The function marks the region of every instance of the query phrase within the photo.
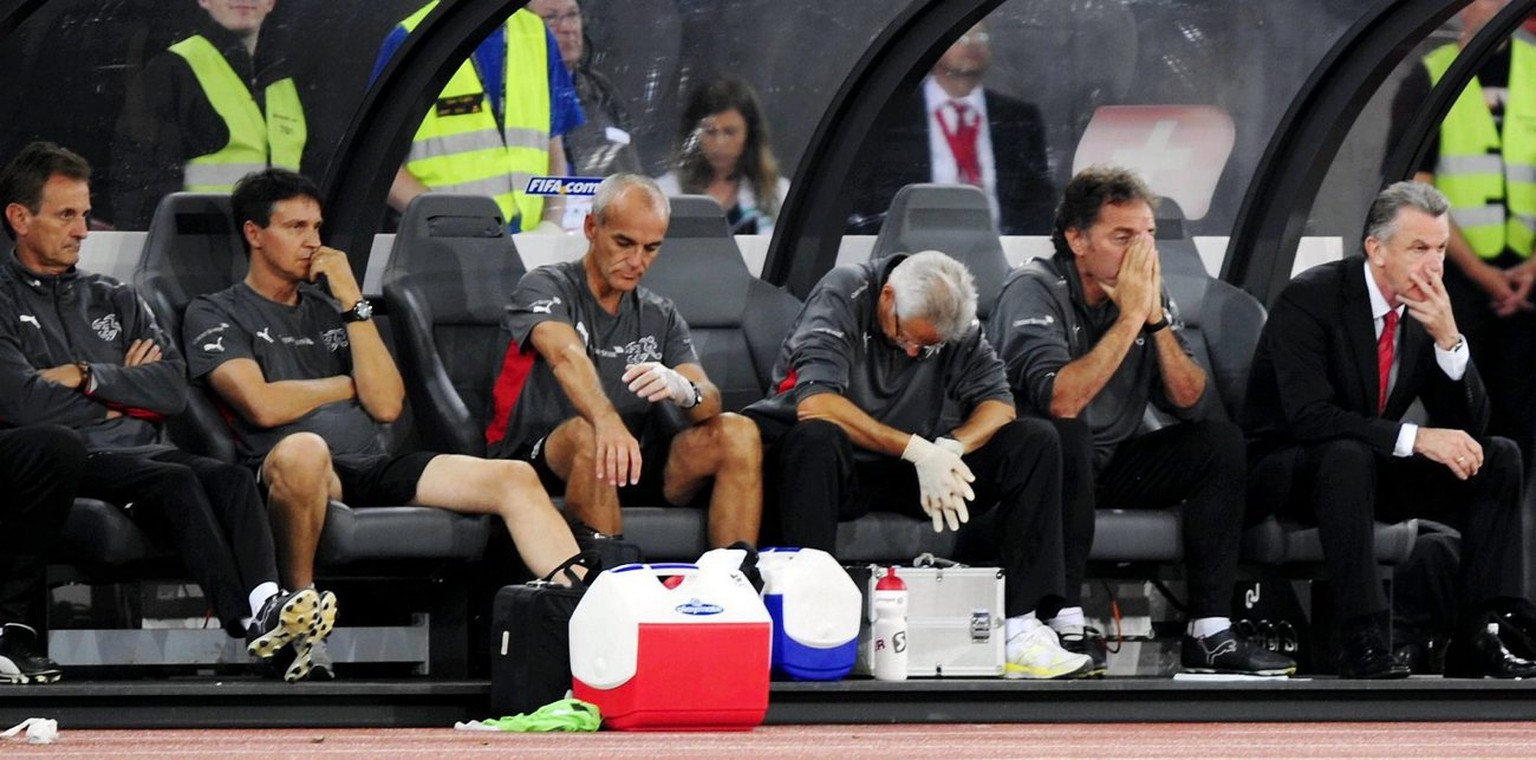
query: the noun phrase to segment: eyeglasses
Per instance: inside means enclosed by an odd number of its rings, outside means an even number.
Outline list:
[[[938,349],[943,347],[944,343],[927,344],[919,340],[915,340],[906,335],[901,325],[901,318],[893,307],[892,314],[895,324],[895,334],[893,341],[898,348],[909,355],[923,354],[929,351]]]
[[[578,10],[562,14],[545,16],[541,17],[548,28],[553,28],[564,25],[581,23],[582,17],[582,13]]]

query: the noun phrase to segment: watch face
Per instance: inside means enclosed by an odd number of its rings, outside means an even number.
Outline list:
[[[365,320],[371,317],[373,309],[371,303],[365,300],[362,300],[353,306],[353,313],[360,319]]]

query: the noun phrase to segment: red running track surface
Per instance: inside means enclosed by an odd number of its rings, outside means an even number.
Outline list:
[[[73,730],[61,725],[57,743],[31,746],[21,739],[0,740],[0,755],[9,758],[310,758],[427,758],[453,760],[469,757],[554,757],[651,759],[658,758],[764,758],[814,757],[955,760],[966,758],[1277,758],[1345,757],[1384,758],[1536,757],[1536,723],[1302,723],[1138,724],[769,726],[743,733],[673,733],[511,734],[428,729],[89,730]]]

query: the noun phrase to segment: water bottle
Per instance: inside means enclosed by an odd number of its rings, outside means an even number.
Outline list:
[[[877,582],[874,595],[875,620],[872,627],[872,642],[873,646],[872,669],[876,680],[894,681],[906,680],[908,673],[907,634],[907,615],[908,595],[905,583],[896,575],[894,567],[889,567],[885,575]]]

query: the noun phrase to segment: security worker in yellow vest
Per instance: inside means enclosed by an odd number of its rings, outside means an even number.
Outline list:
[[[1536,237],[1536,37],[1522,28],[1479,68],[1478,75],[1465,87],[1445,117],[1414,179],[1436,185],[1451,201],[1452,234],[1446,257],[1456,265],[1447,268],[1445,280],[1457,316],[1494,405],[1490,433],[1513,438],[1529,456],[1536,450],[1536,395],[1529,391],[1529,379],[1536,370],[1536,305],[1531,300],[1536,264],[1531,255]],[[1474,0],[1459,13],[1461,29],[1458,41],[1433,49],[1404,80],[1393,102],[1391,146],[1395,146],[1418,109],[1464,48],[1510,0]]]
[[[577,93],[559,55],[558,47],[540,17],[521,8],[479,45],[470,58],[458,68],[424,118],[416,134],[406,164],[400,169],[389,193],[389,205],[400,211],[417,195],[429,191],[485,195],[496,199],[511,230],[560,232],[565,198],[526,194],[528,179],[539,175],[562,176],[568,173],[562,136],[585,123]],[[399,24],[383,44],[373,73],[376,79],[395,51],[438,3],[433,0]]]
[[[299,170],[307,139],[307,124],[297,89],[282,56],[258,44],[263,23],[274,8],[275,0],[196,0],[209,17],[200,32],[176,43],[144,67],[141,99],[131,93],[121,118],[113,158],[116,165],[112,221],[121,228],[145,229],[160,198],[173,191],[228,192],[243,175],[274,165]]]

